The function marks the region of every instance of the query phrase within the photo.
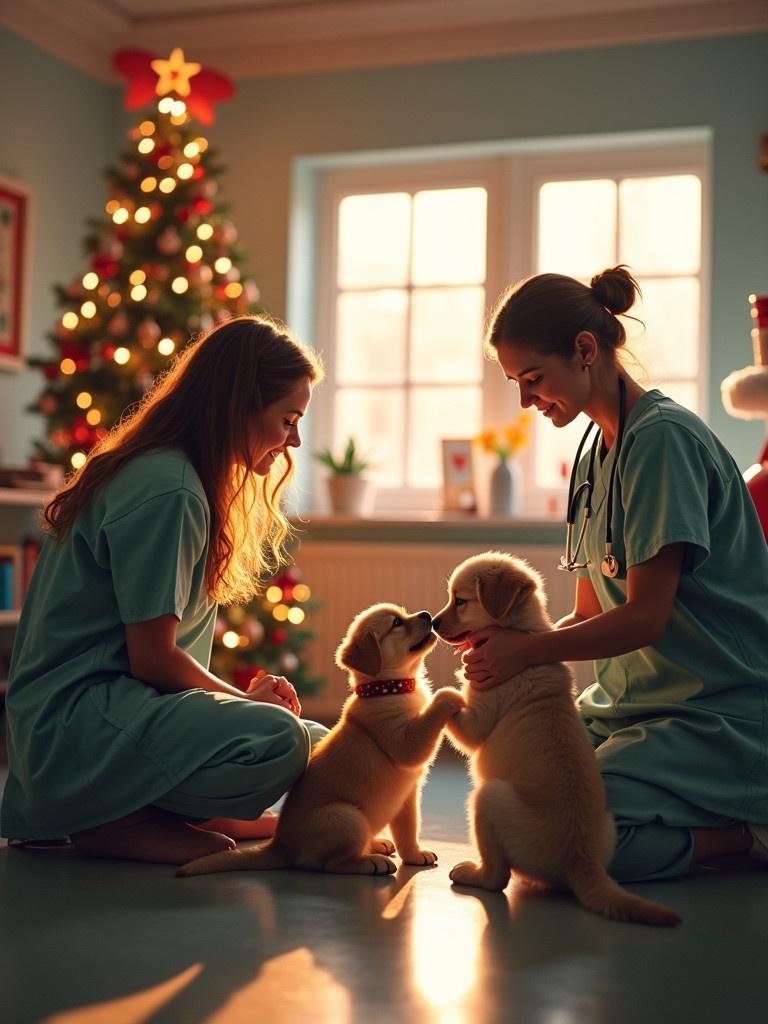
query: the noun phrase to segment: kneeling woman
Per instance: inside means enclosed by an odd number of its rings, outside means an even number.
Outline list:
[[[523,636],[485,630],[463,656],[469,678],[479,687],[491,686],[533,663],[596,660],[596,680],[578,699],[579,710],[595,749],[620,838],[610,871],[621,881],[674,877],[718,856],[748,851],[768,860],[768,746],[765,739],[768,701],[765,648],[768,631],[768,552],[754,507],[734,460],[700,418],[656,390],[645,391],[627,372],[618,357],[626,335],[618,317],[632,307],[638,286],[624,267],[597,274],[590,287],[568,277],[546,273],[530,279],[506,294],[492,320],[488,341],[507,378],[519,387],[522,407],[535,407],[560,428],[583,412],[599,427],[572,480],[572,493],[591,494],[591,510],[582,550],[569,549],[565,567],[577,573],[575,608],[552,632]]]
[[[289,525],[279,507],[280,492],[293,471],[290,450],[300,445],[299,424],[322,372],[316,359],[281,327],[263,318],[242,317],[223,323],[186,348],[133,414],[115,428],[45,508],[48,532],[24,605],[12,659],[7,704],[9,771],[0,820],[2,835],[18,841],[67,836],[86,854],[177,864],[232,846],[234,837],[269,833],[270,821],[259,817],[305,769],[312,744],[327,730],[301,719],[296,691],[286,678],[260,675],[245,694],[208,672],[217,602],[246,602],[257,590],[259,577],[277,567]]]

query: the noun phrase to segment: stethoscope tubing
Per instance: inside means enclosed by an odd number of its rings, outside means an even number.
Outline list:
[[[566,554],[560,560],[559,569],[571,572],[586,566],[588,562],[582,565],[577,562],[592,511],[592,497],[594,482],[594,462],[598,446],[602,439],[602,432],[598,431],[591,446],[585,480],[577,487],[575,483],[582,452],[592,430],[596,425],[594,421],[590,421],[581,439],[571,468],[566,513]],[[610,577],[618,575],[620,566],[612,551],[612,532],[613,498],[616,474],[623,441],[626,413],[626,387],[623,378],[619,377],[619,418],[614,457],[609,480],[605,543],[605,556],[601,563],[603,574]],[[578,507],[581,494],[585,493],[584,520],[579,533],[575,550],[572,545]]]

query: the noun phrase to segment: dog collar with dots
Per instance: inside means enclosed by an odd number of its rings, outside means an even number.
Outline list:
[[[413,692],[416,687],[416,678],[401,679],[377,680],[358,684],[354,692],[359,697],[372,697],[391,694],[393,695],[409,693]]]

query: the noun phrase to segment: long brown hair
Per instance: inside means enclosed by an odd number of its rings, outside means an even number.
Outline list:
[[[324,375],[318,358],[294,339],[285,326],[267,317],[244,316],[227,320],[188,345],[133,410],[128,411],[46,506],[44,514],[47,528],[57,540],[63,540],[94,496],[131,458],[155,448],[172,448],[184,451],[200,477],[210,507],[210,533],[205,585],[211,598],[223,603],[245,602],[257,592],[259,577],[278,568],[285,560],[281,547],[291,528],[280,506],[280,495],[294,471],[290,450],[286,449],[284,467],[278,461],[263,479],[253,472],[250,444],[253,430],[259,431],[265,409],[286,396],[303,377],[316,384]]]
[[[503,294],[491,316],[485,340],[486,351],[491,357],[502,342],[525,341],[544,355],[555,355],[566,358],[572,355],[575,337],[582,331],[589,331],[594,335],[602,349],[614,353],[626,344],[626,332],[618,316],[631,308],[640,292],[639,285],[624,265],[603,270],[592,278],[589,286],[571,277],[549,273],[539,274],[511,287]]]

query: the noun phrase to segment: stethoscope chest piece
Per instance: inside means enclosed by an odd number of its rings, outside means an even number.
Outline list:
[[[618,575],[620,568],[620,564],[617,558],[612,554],[606,554],[601,561],[601,571],[604,576],[610,578],[614,578]]]

